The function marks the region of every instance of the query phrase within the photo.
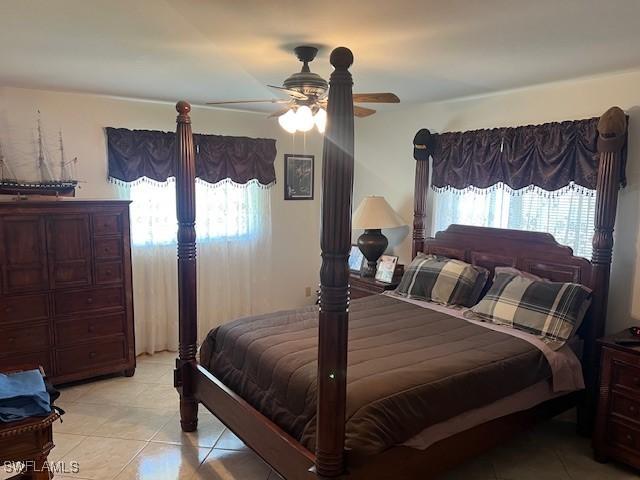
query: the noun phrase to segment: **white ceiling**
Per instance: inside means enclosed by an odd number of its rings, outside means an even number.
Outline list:
[[[340,44],[353,49],[355,91],[394,91],[405,104],[467,96],[569,78],[640,67],[640,0],[422,0],[338,0],[315,1],[275,0],[233,1],[219,0],[1,0],[0,5],[0,85],[67,90],[155,100],[187,99],[198,105],[211,100],[266,98],[277,96],[263,84],[278,84],[301,66],[291,51],[295,45],[308,43],[326,45],[311,69],[326,77],[329,73],[328,52]]]

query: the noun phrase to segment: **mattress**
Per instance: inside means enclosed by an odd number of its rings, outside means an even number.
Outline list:
[[[554,369],[547,358],[550,354],[530,340],[473,323],[456,315],[382,295],[353,300],[350,309],[347,383],[346,448],[360,454],[374,454],[407,441],[428,428],[472,410],[488,405],[553,377]],[[201,349],[201,364],[230,388],[312,451],[315,447],[316,383],[318,311],[315,306],[236,320],[210,331]]]

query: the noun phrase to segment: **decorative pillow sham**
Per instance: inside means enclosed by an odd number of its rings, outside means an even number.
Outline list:
[[[476,303],[488,278],[489,272],[484,268],[476,267],[462,261],[433,255],[427,255],[419,253],[406,270],[398,287],[396,293],[405,297],[435,302],[447,305],[457,305],[469,307]]]
[[[583,285],[572,283],[553,282],[525,272],[520,272],[512,268],[503,268],[497,267],[495,271],[494,281],[490,289],[477,305],[463,314],[467,317],[509,326],[536,335],[555,349],[560,348],[578,329],[591,302],[591,290]]]

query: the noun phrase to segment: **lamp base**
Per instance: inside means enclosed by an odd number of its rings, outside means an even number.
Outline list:
[[[357,244],[367,261],[363,266],[361,272],[361,276],[366,277],[374,277],[376,273],[377,262],[388,246],[388,239],[382,234],[381,229],[366,229],[362,235],[357,239]]]

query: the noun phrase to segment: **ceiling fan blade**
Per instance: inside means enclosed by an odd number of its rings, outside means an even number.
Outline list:
[[[376,113],[376,110],[356,105],[354,105],[354,116],[359,117],[366,117]],[[321,106],[321,107],[326,109],[327,107],[327,100],[323,101],[321,101],[317,102],[317,105]]]
[[[355,105],[354,106],[354,116],[359,117],[366,117],[376,113],[376,110],[359,106]]]
[[[269,87],[284,92],[297,99],[302,100],[307,100],[308,96],[304,94],[294,90],[288,89],[284,87],[271,85],[266,85]]]
[[[356,103],[399,103],[400,99],[396,95],[392,93],[353,93],[353,101]]]
[[[290,110],[290,107],[286,107],[288,108],[281,109],[269,115],[268,118],[272,118],[279,117],[284,114]]]
[[[282,99],[272,99],[256,100],[250,99],[252,100],[241,100],[223,101],[207,102],[206,105],[222,105],[231,104],[252,103],[270,103],[274,104],[289,103],[290,100]]]

